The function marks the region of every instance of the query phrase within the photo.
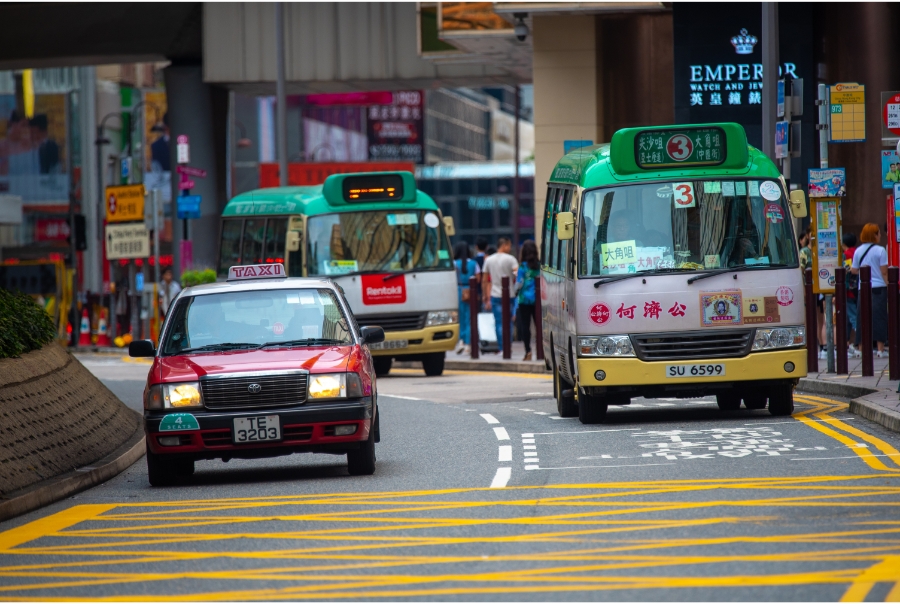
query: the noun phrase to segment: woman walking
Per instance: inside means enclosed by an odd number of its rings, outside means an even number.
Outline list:
[[[470,291],[469,282],[470,277],[476,277],[476,283],[480,283],[481,275],[481,270],[477,262],[469,256],[469,248],[467,242],[460,242],[454,248],[454,254],[458,288],[458,307],[460,331],[460,337],[458,346],[456,350],[457,354],[470,353],[470,297],[477,292]]]
[[[889,355],[884,345],[887,340],[888,323],[887,308],[887,269],[888,261],[886,249],[879,245],[881,235],[879,227],[875,224],[869,223],[863,227],[859,238],[860,243],[854,254],[851,266],[851,272],[858,276],[860,267],[867,266],[871,267],[872,336],[878,346],[876,356],[881,358]],[[873,342],[861,342],[861,327],[858,323],[856,339],[857,346],[871,346]]]
[[[535,281],[540,278],[540,265],[537,248],[535,242],[529,239],[523,243],[520,253],[520,259],[516,282],[517,296],[517,309],[516,316],[518,323],[518,333],[525,346],[525,355],[523,360],[527,361],[532,360],[531,343],[531,324],[534,323],[536,328],[541,318],[535,315],[536,300],[535,295]],[[536,342],[536,346],[541,346],[542,342]]]

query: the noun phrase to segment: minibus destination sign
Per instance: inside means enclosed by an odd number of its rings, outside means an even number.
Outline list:
[[[346,177],[343,182],[342,190],[344,201],[349,202],[396,201],[403,197],[404,190],[402,177],[398,174],[373,174],[367,175]]]
[[[726,137],[724,131],[716,126],[715,127],[649,130],[638,133],[634,140],[635,161],[640,168],[647,169],[670,168],[682,168],[692,166],[710,166],[722,164],[726,158]]]

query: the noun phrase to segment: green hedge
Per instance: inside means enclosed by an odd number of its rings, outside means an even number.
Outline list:
[[[0,358],[6,358],[17,357],[24,353],[38,349],[50,342],[56,337],[56,329],[50,316],[28,295],[17,292],[11,292],[4,290],[0,290]]]
[[[181,287],[188,287],[196,285],[216,282],[216,272],[212,269],[205,269],[203,270],[187,270],[182,273],[181,278]]]

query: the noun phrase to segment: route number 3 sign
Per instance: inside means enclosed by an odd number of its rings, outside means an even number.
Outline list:
[[[675,208],[687,208],[696,207],[696,199],[693,184],[689,182],[683,183],[673,183],[674,199]]]

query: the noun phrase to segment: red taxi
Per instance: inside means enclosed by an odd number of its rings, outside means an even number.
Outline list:
[[[282,264],[231,267],[228,281],[186,288],[176,299],[163,325],[158,351],[151,340],[133,341],[128,348],[131,357],[154,357],[144,392],[144,413],[149,481],[154,487],[169,484],[193,475],[195,460],[270,457],[300,452],[346,454],[350,475],[372,474],[375,469],[374,445],[379,439],[376,384],[372,358],[367,345],[385,339],[381,326],[358,327],[340,288],[329,279],[286,278]]]

